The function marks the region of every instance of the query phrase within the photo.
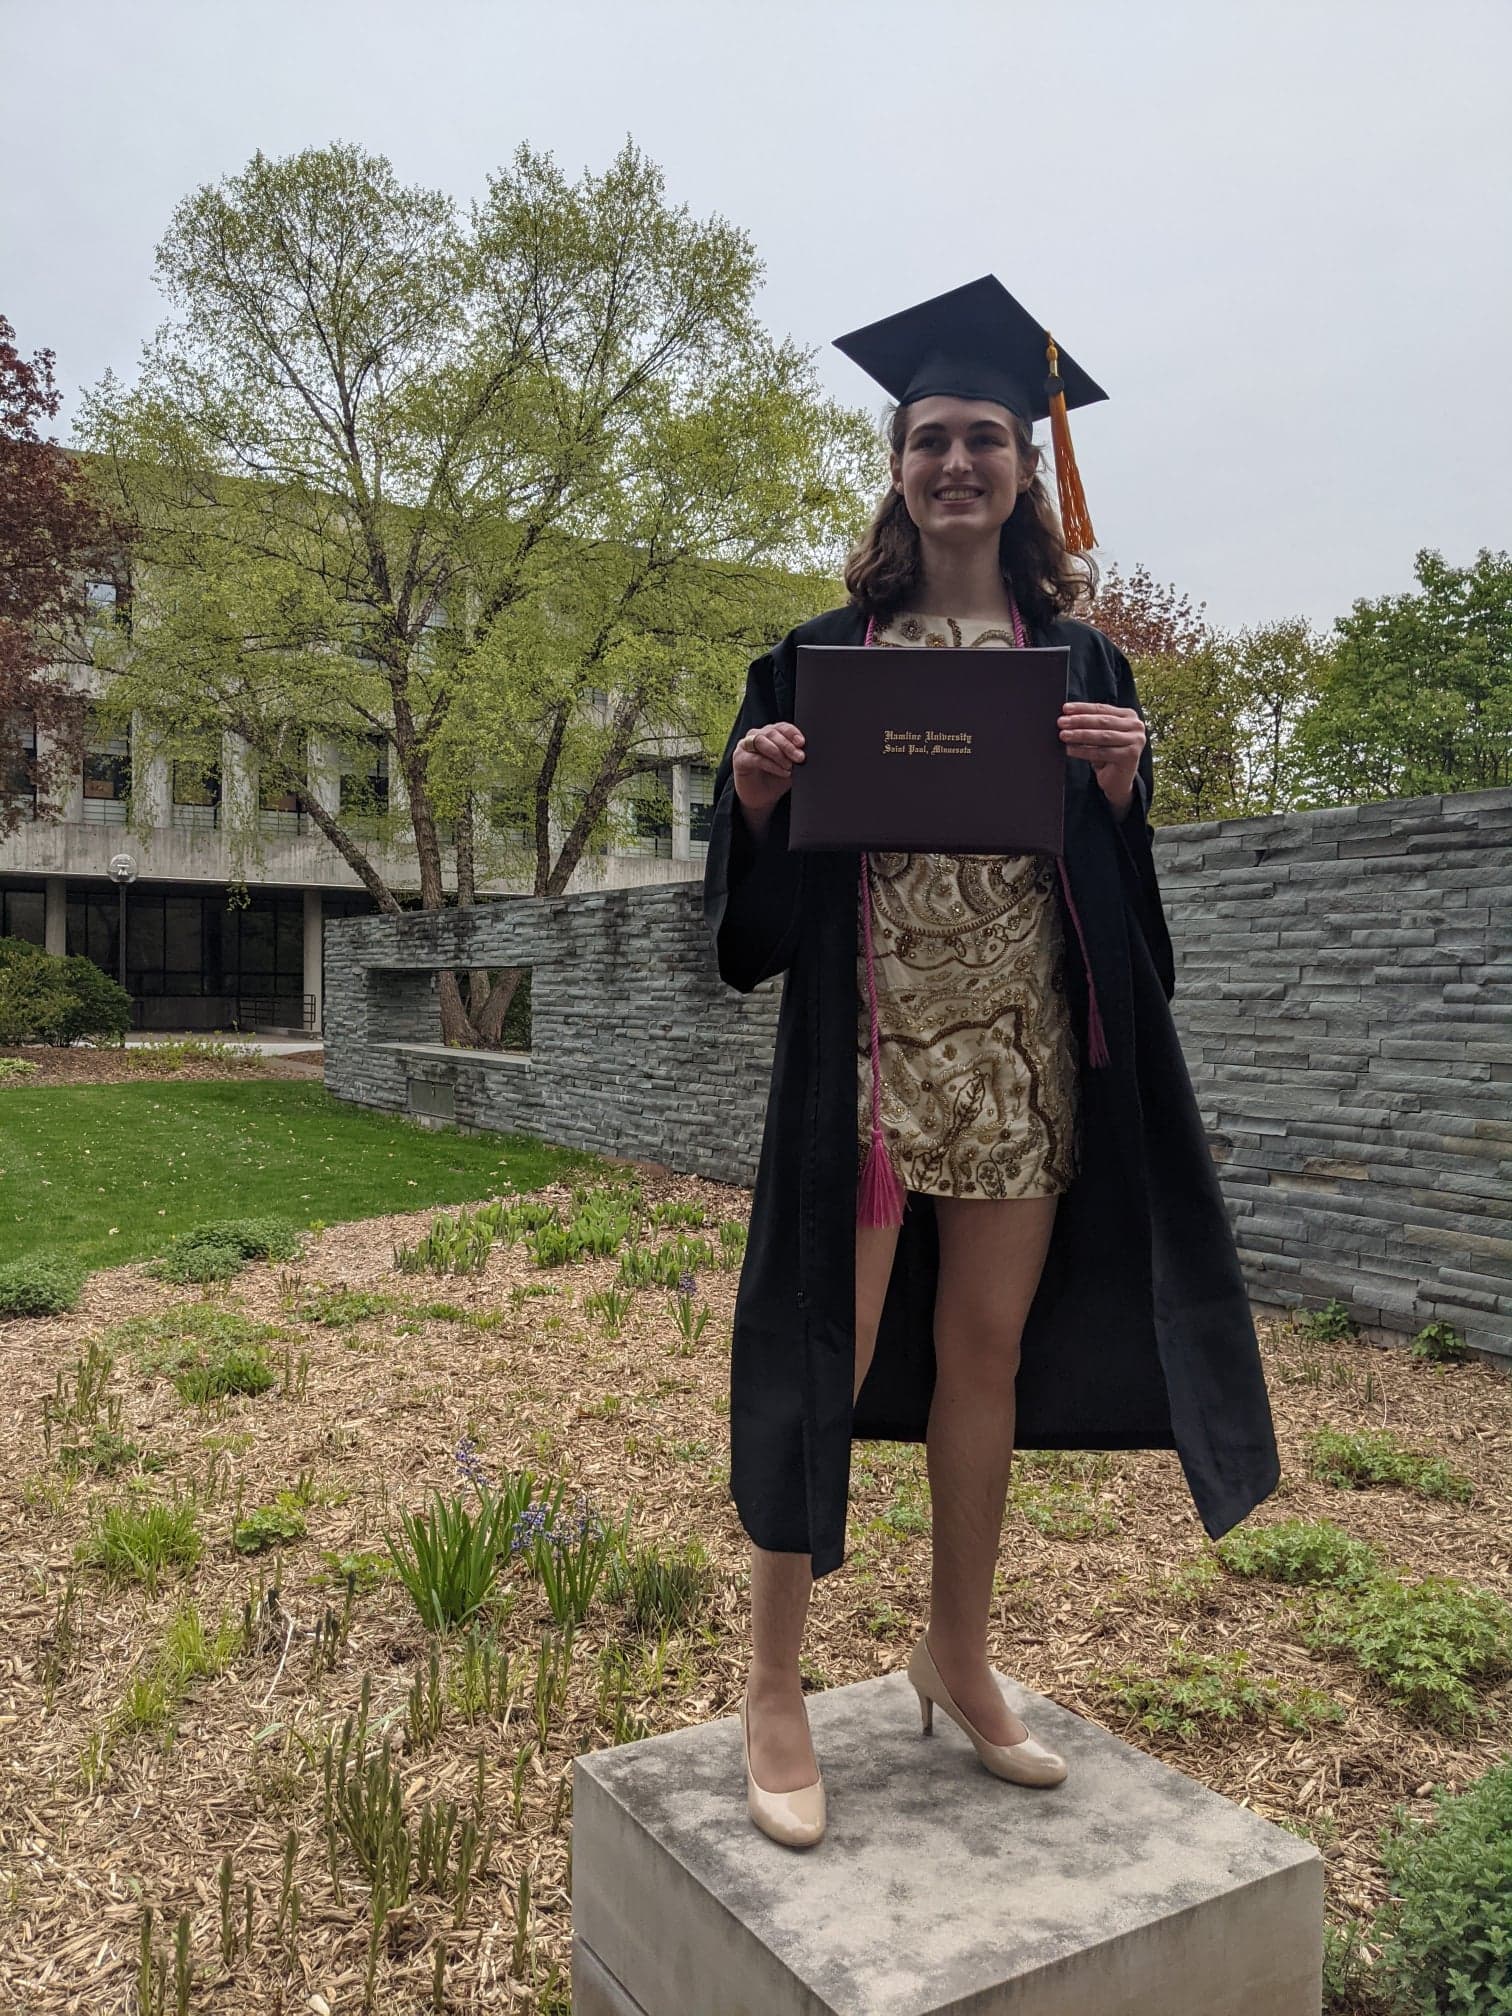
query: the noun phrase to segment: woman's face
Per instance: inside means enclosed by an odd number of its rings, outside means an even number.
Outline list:
[[[1005,407],[989,401],[931,395],[910,405],[902,451],[891,454],[892,480],[921,534],[957,539],[996,531],[1014,511],[1018,497],[1033,481],[1034,469],[1020,462],[1014,418]]]

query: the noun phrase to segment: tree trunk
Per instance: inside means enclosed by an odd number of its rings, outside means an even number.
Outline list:
[[[481,1045],[491,1048],[499,1048],[504,1021],[525,970],[519,966],[504,970],[493,987],[476,1019],[477,1032]]]
[[[465,1048],[478,1048],[478,1033],[471,1022],[464,1004],[456,973],[448,969],[442,969],[437,977],[442,1041],[449,1045]]]
[[[457,816],[455,852],[458,907],[476,905],[474,797],[468,793]],[[474,1027],[478,1026],[488,998],[490,983],[487,970],[482,968],[469,969],[467,989],[467,1014]]]
[[[440,844],[424,766],[423,753],[402,675],[391,673],[390,684],[393,697],[393,741],[409,796],[410,816],[416,844],[422,908],[436,911],[446,906],[441,864]],[[467,1048],[476,1047],[476,1032],[466,1012],[456,974],[448,969],[438,972],[438,1000],[442,1039],[446,1044]]]

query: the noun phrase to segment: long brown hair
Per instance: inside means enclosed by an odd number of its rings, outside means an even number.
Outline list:
[[[1001,571],[1028,625],[1041,626],[1087,605],[1097,586],[1098,568],[1089,555],[1068,554],[1059,515],[1044,479],[1044,458],[1034,441],[1032,424],[1012,411],[1009,415],[1021,465],[1035,465],[1035,477],[1000,530]],[[900,491],[890,486],[874,512],[870,525],[844,565],[843,580],[853,604],[880,623],[898,611],[921,581],[922,558],[919,534]],[[887,431],[890,448],[901,457],[907,431],[909,406],[899,404],[890,417]]]

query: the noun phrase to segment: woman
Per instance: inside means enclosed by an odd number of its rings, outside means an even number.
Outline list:
[[[925,1440],[933,1509],[931,1621],[908,1661],[926,1732],[937,1702],[996,1776],[1048,1787],[1066,1770],[1009,1709],[987,1660],[986,1624],[1013,1447],[1176,1448],[1208,1534],[1224,1533],[1275,1487],[1279,1468],[1253,1324],[1225,1209],[1168,1007],[1175,980],[1147,822],[1154,772],[1131,670],[1108,638],[1068,615],[1084,584],[1042,480],[1032,422],[1103,395],[1063,354],[1046,379],[1046,334],[990,276],[838,341],[899,399],[889,427],[891,486],[845,572],[849,603],[801,625],[755,663],[716,781],[704,900],[723,978],[743,992],[785,971],[769,1101],[736,1309],[731,1378],[731,1491],[752,1546],[752,1658],[742,1710],[749,1815],[773,1839],[803,1847],[823,1836],[826,1803],[802,1699],[798,1657],[812,1580],[841,1564],[851,1441]],[[787,848],[788,793],[804,740],[791,718],[797,645],[868,642],[881,647],[1067,645],[1065,856],[803,853]],[[1057,451],[1064,514],[1084,525],[1079,490]]]

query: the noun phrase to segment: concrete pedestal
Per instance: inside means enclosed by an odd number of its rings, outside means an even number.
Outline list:
[[[789,1850],[760,1833],[747,1815],[739,1716],[581,1757],[574,1764],[573,1847],[573,2016],[1011,2016],[1318,2016],[1321,2000],[1323,1869],[1316,1848],[1007,1678],[1004,1695],[1036,1735],[1068,1758],[1068,1780],[1052,1789],[1021,1788],[987,1774],[965,1737],[937,1708],[932,1735],[922,1735],[914,1691],[903,1672],[806,1697],[826,1789],[829,1827],[816,1847]]]

